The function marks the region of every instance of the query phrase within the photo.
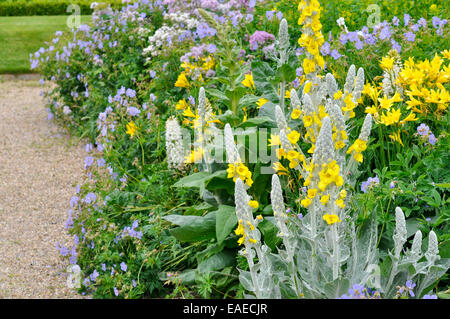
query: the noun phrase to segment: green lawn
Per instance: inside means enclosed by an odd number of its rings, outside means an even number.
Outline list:
[[[0,17],[0,73],[30,73],[29,54],[34,52],[44,45],[44,41],[52,41],[56,31],[64,31],[69,30],[66,24],[68,16],[23,16],[18,17]],[[91,21],[91,16],[81,16],[81,23],[87,23]]]

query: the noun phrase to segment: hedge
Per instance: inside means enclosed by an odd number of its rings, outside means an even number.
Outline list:
[[[80,8],[80,15],[86,15],[91,14],[93,10],[89,7],[94,0],[16,0],[10,0],[4,1],[0,0],[0,16],[22,16],[45,15],[70,15],[74,12],[67,12],[68,5],[78,5]],[[110,3],[112,8],[118,8],[122,6],[122,0],[109,0],[105,2]]]

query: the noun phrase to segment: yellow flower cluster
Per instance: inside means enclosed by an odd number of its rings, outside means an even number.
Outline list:
[[[126,133],[132,137],[136,134],[138,128],[137,127],[133,121],[129,122],[126,126]]]
[[[427,59],[416,63],[413,58],[405,61],[404,66],[400,72],[397,81],[405,90],[405,95],[409,98],[406,102],[407,108],[412,110],[425,116],[432,113],[437,117],[441,117],[446,110],[450,101],[450,95],[444,84],[450,82],[450,66],[444,64],[444,59],[448,61],[450,57],[448,50],[441,52],[442,59],[437,53],[431,61]]]
[[[237,179],[238,178],[239,178],[250,187],[252,186],[253,182],[252,178],[252,174],[246,165],[241,162],[239,163],[232,163],[228,164],[227,175],[228,173],[227,178],[232,178],[235,183]]]
[[[331,225],[338,222],[342,222],[336,214],[326,214],[324,215],[323,216],[323,220],[324,220],[329,224],[327,225]]]
[[[254,239],[249,236],[248,235],[245,230],[244,223],[242,219],[241,218],[238,222],[238,226],[235,231],[235,234],[242,237],[239,238],[238,242],[239,246],[243,244],[247,238],[250,243],[255,244],[257,243],[257,240]],[[251,230],[255,230],[255,228],[248,220],[247,222],[247,227]]]
[[[203,78],[207,71],[212,70],[215,66],[215,59],[211,55],[206,57],[202,58],[195,62],[182,62],[181,66],[184,70],[180,73],[175,83],[175,87],[186,88],[192,87],[187,77],[189,76],[195,83],[201,83],[205,82]]]
[[[243,86],[247,87],[251,89],[254,89],[255,87],[253,79],[253,77],[252,73],[248,74],[245,74],[245,77],[243,81],[241,82]]]
[[[361,163],[363,161],[363,157],[362,152],[366,150],[367,149],[367,145],[366,141],[364,141],[358,138],[352,145],[348,148],[347,153],[348,154],[352,153],[355,160]]]
[[[305,58],[302,65],[305,75],[316,72],[324,68],[325,61],[320,53],[320,48],[324,42],[324,38],[321,32],[322,26],[320,20],[320,14],[321,10],[319,0],[301,0],[298,6],[298,9],[301,13],[298,23],[299,25],[303,25],[303,35],[299,38],[298,43],[301,47],[305,48],[307,52],[307,58]]]

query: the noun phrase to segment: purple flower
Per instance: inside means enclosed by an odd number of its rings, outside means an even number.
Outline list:
[[[84,160],[85,165],[84,167],[85,169],[91,166],[92,166],[93,162],[94,162],[94,158],[90,156],[86,156],[88,157],[85,157],[85,162]]]
[[[103,167],[105,165],[106,161],[102,158],[101,158],[97,160],[97,163],[98,167]]]
[[[411,297],[414,297],[415,295],[413,291],[412,292],[413,288],[417,285],[414,283],[410,280],[409,280],[407,281],[406,282],[406,287],[408,290]]]
[[[435,144],[437,140],[433,133],[430,133],[429,136],[428,141],[431,145],[435,145]]]
[[[152,70],[148,73],[150,73],[150,76],[151,78],[155,78],[156,74],[157,73],[153,70]]]
[[[415,34],[413,32],[409,31],[410,32],[404,33],[404,35],[405,39],[410,42],[414,42],[415,40]]]
[[[380,31],[379,38],[382,40],[389,39],[391,36],[391,31],[389,27],[390,26],[386,26]]]
[[[283,13],[279,11],[278,11],[276,15],[277,18],[280,22],[283,17]]]
[[[417,127],[417,130],[418,134],[422,137],[424,137],[428,136],[428,135],[430,131],[429,127],[426,124],[422,123]]]
[[[399,21],[400,21],[395,15],[392,20],[392,22],[394,26],[398,26],[399,25]]]
[[[344,45],[347,43],[348,39],[348,37],[346,33],[341,33],[339,37],[339,40],[343,46]]]
[[[324,56],[329,55],[331,51],[330,48],[330,43],[326,41],[322,46],[320,50],[321,52]]]
[[[140,110],[135,107],[128,107],[127,111],[129,115],[130,114],[132,116],[136,116],[140,114]]]
[[[136,91],[132,89],[127,89],[126,92],[126,96],[128,96],[130,98],[134,98],[136,95]]]
[[[94,268],[94,272],[90,275],[90,280],[94,282],[95,282],[97,278],[99,275],[98,271],[95,269]]]
[[[331,53],[331,56],[336,60],[338,60],[342,55],[335,49],[333,49]]]
[[[398,52],[399,53],[401,53],[401,47],[393,38],[391,41],[392,48]]]
[[[115,286],[114,288],[114,292],[115,296],[118,296],[119,294],[119,292],[117,288]]]
[[[427,295],[424,295],[422,299],[438,299],[436,295],[431,295],[425,294]]]
[[[249,41],[251,50],[255,50],[258,49],[259,45],[263,45],[266,41],[271,40],[275,40],[275,39],[274,35],[271,34],[264,31],[255,31],[253,35],[250,36],[250,40]]]
[[[357,50],[361,50],[362,49],[364,45],[362,41],[359,40],[355,42],[355,46]]]
[[[126,263],[122,262],[120,265],[121,270],[125,272],[127,271],[127,267]]]
[[[395,188],[395,183],[392,181],[390,184],[390,188],[392,189]]]
[[[364,194],[365,193],[369,190],[368,189],[373,187],[379,184],[379,179],[377,175],[374,177],[369,177],[367,181],[362,182],[361,186],[361,190]]]
[[[216,52],[217,48],[215,44],[209,44],[207,47],[207,51],[212,54]]]
[[[272,20],[274,15],[274,12],[276,11],[266,11],[266,17],[268,20]]]
[[[421,18],[418,20],[418,24],[422,26],[424,29],[427,25],[427,20],[425,18]]]
[[[404,14],[404,24],[406,27],[409,23],[411,19],[410,15],[408,14]]]

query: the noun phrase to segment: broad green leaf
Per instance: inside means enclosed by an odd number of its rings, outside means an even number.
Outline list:
[[[216,220],[215,212],[212,212],[203,217],[197,216],[193,216],[171,215],[163,217],[165,219],[175,224],[181,226],[176,228],[170,229],[170,232],[174,237],[183,242],[199,241],[204,240],[210,239],[215,237],[215,228]]]
[[[198,265],[198,272],[203,273],[213,271],[217,271],[223,269],[223,268],[235,265],[235,257],[236,257],[234,252],[230,250],[225,250],[215,255],[214,255],[202,262]]]
[[[235,207],[224,205],[220,205],[218,210],[216,212],[216,236],[218,243],[222,243],[225,239],[233,230],[237,224],[237,220],[235,211]]]
[[[259,223],[258,227],[262,233],[264,242],[267,246],[273,250],[275,250],[277,245],[281,242],[281,239],[277,236],[278,232],[278,228],[271,222],[267,220],[267,218],[263,220],[263,221]]]
[[[198,172],[182,178],[172,186],[175,187],[194,187],[201,188],[204,184],[207,179],[211,177],[211,174],[207,172]]]

